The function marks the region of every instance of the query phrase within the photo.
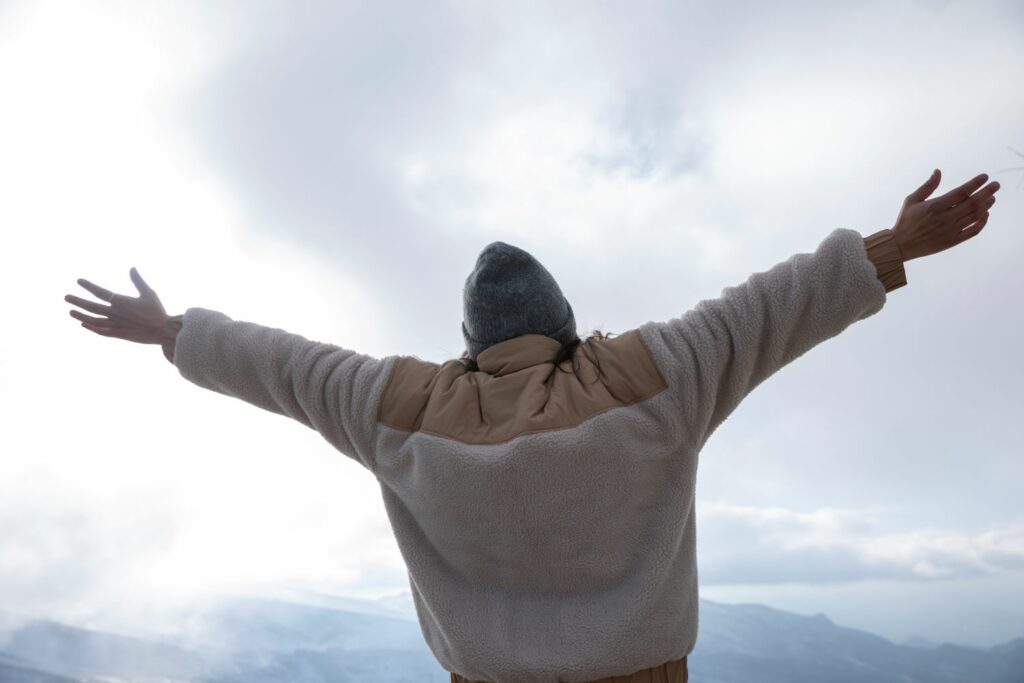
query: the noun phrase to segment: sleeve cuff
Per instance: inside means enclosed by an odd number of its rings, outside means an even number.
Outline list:
[[[906,285],[907,282],[902,255],[890,229],[885,229],[863,238],[868,257],[875,266],[877,276],[885,288],[886,293]]]

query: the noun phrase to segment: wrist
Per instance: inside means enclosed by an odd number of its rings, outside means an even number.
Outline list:
[[[912,256],[908,258],[908,253],[901,244],[901,233],[894,228],[891,228],[884,231],[888,233],[902,262],[906,263],[907,261],[911,260]]]
[[[175,340],[183,325],[183,314],[180,315],[168,316],[165,319],[160,333],[161,343],[164,344]]]
[[[183,324],[183,315],[167,316],[161,329],[160,336],[160,343],[165,357],[170,363],[174,364],[174,355],[177,336],[181,329]]]

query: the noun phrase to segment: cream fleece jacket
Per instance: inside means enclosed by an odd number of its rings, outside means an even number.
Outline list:
[[[684,656],[694,648],[698,630],[698,585],[695,546],[694,488],[699,452],[707,440],[755,387],[794,359],[884,307],[887,289],[860,233],[838,227],[811,253],[799,253],[671,320],[646,322],[637,328],[668,388],[643,400],[602,412],[573,427],[523,434],[502,443],[475,445],[421,431],[400,430],[379,422],[381,399],[398,356],[379,358],[201,308],[187,309],[172,360],[182,376],[195,384],[295,420],[320,433],[327,442],[374,473],[403,558],[424,637],[442,666],[467,678],[504,683],[574,683],[633,672]],[[484,557],[506,550],[516,589],[506,581],[466,580],[485,571]],[[560,549],[569,538],[577,552],[568,558]]]

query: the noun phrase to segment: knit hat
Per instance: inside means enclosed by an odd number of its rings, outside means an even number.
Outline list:
[[[499,342],[529,333],[544,335],[566,344],[577,338],[576,325],[573,310],[549,271],[526,251],[501,241],[495,241],[486,246],[479,255],[475,267],[466,280],[464,290],[464,318],[462,329],[468,354],[475,361],[478,353]]]

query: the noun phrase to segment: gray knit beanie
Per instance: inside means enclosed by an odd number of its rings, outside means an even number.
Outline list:
[[[549,336],[565,344],[577,338],[576,325],[573,311],[550,272],[526,251],[501,241],[495,241],[486,246],[479,255],[474,269],[466,280],[464,290],[464,318],[462,329],[469,355],[475,361],[478,353],[495,344],[528,333]]]

